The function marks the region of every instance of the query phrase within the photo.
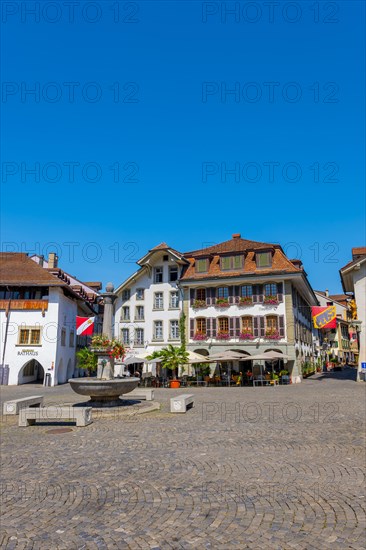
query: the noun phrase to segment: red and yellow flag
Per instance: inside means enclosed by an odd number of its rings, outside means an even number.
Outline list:
[[[312,312],[313,324],[314,328],[320,329],[331,328],[336,328],[336,306],[319,307],[315,306],[317,307],[312,307]]]

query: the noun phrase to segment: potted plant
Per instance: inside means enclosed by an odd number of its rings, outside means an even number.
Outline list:
[[[186,350],[184,345],[177,347],[170,344],[167,347],[155,352],[146,358],[147,360],[151,360],[158,357],[162,359],[161,363],[162,367],[171,370],[173,375],[173,379],[170,383],[170,388],[180,388],[180,382],[177,378],[178,367],[184,367],[188,360],[189,356]]]

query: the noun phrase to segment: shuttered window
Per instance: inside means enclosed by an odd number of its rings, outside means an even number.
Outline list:
[[[241,287],[241,297],[252,297],[253,292],[252,287],[251,285],[245,285]]]
[[[219,332],[224,333],[228,333],[229,329],[229,321],[227,317],[222,317],[218,319],[218,324]]]
[[[221,270],[237,270],[242,268],[243,264],[243,256],[241,255],[236,255],[234,256],[222,256],[220,260]]]
[[[198,259],[200,260],[196,260],[195,264],[197,273],[203,273],[207,272],[208,268],[208,260],[206,259]]]
[[[229,290],[228,287],[221,287],[217,288],[217,297],[220,298],[228,298],[229,294]]]
[[[206,301],[206,289],[204,288],[200,288],[196,290],[196,299],[199,300]]]
[[[258,268],[271,267],[272,263],[272,256],[271,252],[257,252],[256,255],[256,264]]]
[[[277,284],[275,283],[271,283],[273,284],[266,284],[264,287],[264,292],[265,296],[276,296],[277,294]]]
[[[206,326],[206,319],[204,318],[200,318],[196,319],[196,329],[198,333],[202,334],[206,334],[207,331]]]
[[[278,320],[277,316],[266,316],[266,326],[267,330],[272,330],[274,331],[278,329]]]
[[[242,321],[242,328],[243,332],[252,332],[253,326],[253,320],[251,316],[241,317]]]

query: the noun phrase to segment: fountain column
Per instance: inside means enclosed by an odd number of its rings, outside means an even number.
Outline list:
[[[114,303],[118,295],[114,293],[114,286],[111,282],[106,285],[106,292],[101,294],[104,302],[104,310],[102,334],[106,336],[111,340],[114,336],[113,331],[113,315]],[[105,353],[104,354],[98,353],[98,364],[97,377],[103,379],[110,380],[114,378],[114,358]]]

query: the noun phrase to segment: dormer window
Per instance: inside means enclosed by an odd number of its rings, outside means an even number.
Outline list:
[[[267,252],[256,252],[256,262],[257,268],[262,268],[271,267],[272,265],[272,255],[270,251],[265,251]]]
[[[206,258],[204,259],[198,259],[195,261],[196,271],[198,273],[206,273],[208,270],[208,259]]]
[[[224,256],[220,258],[220,262],[221,270],[225,271],[226,270],[237,270],[242,269],[243,265],[243,256],[241,255],[237,255],[233,256]]]

